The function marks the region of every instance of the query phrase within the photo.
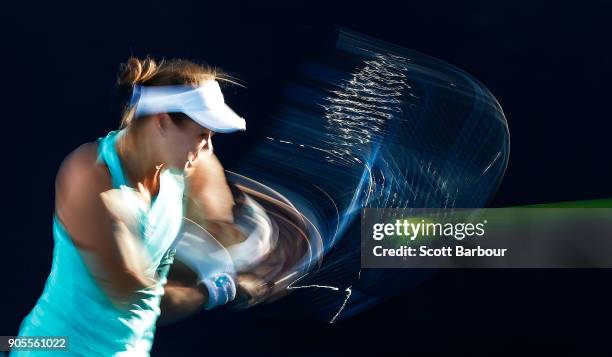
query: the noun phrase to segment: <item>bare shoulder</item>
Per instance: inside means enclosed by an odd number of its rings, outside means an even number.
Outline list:
[[[86,185],[91,188],[105,188],[109,189],[111,185],[110,176],[107,169],[103,163],[98,162],[98,158],[97,143],[93,142],[81,145],[69,154],[63,161],[59,169],[56,179],[56,185],[64,185],[75,186]]]
[[[134,291],[150,285],[150,281],[142,275],[141,257],[139,249],[125,225],[118,224],[116,219],[105,205],[102,194],[112,189],[112,185],[106,165],[98,160],[97,143],[87,143],[74,150],[63,161],[56,177],[56,191],[55,212],[81,256],[89,271],[116,306],[122,307]]]
[[[80,146],[69,154],[63,161],[58,171],[55,182],[55,205],[57,214],[63,222],[68,215],[72,215],[75,206],[71,203],[76,201],[85,202],[97,199],[100,193],[108,190],[112,188],[112,183],[108,171],[103,163],[98,162],[97,143],[87,143]]]

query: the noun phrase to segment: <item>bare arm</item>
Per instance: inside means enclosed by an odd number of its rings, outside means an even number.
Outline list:
[[[188,193],[189,198],[186,213],[186,217],[200,224],[225,246],[240,242],[245,239],[244,235],[232,224],[234,220],[233,213],[234,200],[226,179],[225,172],[221,164],[214,154],[209,156],[200,155],[193,167],[187,175]]]
[[[179,261],[175,260],[167,277],[168,281],[164,288],[165,291],[160,305],[161,313],[157,323],[161,326],[166,325],[186,318],[201,310],[208,298],[208,291],[200,285],[198,285],[196,274],[185,265]]]
[[[208,290],[197,282],[197,275],[186,266],[179,261],[175,260],[168,276],[168,283],[165,287],[165,293],[161,302],[161,314],[158,320],[158,325],[162,326],[174,323],[189,317],[203,310],[203,306],[207,303],[208,297]],[[240,273],[236,278],[239,285],[237,287],[241,294],[249,294],[240,287],[243,277]]]
[[[95,144],[86,144],[77,149],[64,160],[56,178],[56,212],[82,257],[86,265],[100,286],[117,308],[122,308],[128,305],[137,290],[153,285],[155,281],[145,276],[137,259],[142,252],[138,250],[138,240],[131,236],[123,223],[111,214],[103,202],[101,195],[112,188],[110,177],[106,167],[97,162],[97,148]]]
[[[234,203],[232,195],[228,186],[223,168],[215,156],[200,156],[191,170],[187,173],[187,194],[189,199],[185,216],[196,222],[205,228],[224,244],[229,244],[244,239],[243,235],[232,226],[233,218],[232,210]],[[176,258],[167,277],[167,283],[160,307],[162,312],[158,321],[160,325],[176,322],[202,310],[208,299],[208,290],[199,284],[197,274]]]

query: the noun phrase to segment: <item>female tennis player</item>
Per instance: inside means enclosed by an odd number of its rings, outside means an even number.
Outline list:
[[[207,228],[222,236],[241,236],[232,226],[232,195],[227,185],[223,169],[212,152],[213,134],[245,130],[245,121],[226,105],[218,81],[225,79],[213,69],[183,60],[162,61],[158,65],[154,60],[130,58],[122,67],[118,84],[132,89],[132,97],[124,112],[120,130],[112,132],[94,142],[82,145],[65,158],[57,175],[53,228],[54,246],[52,267],[41,297],[20,325],[19,336],[68,336],[68,355],[97,356],[149,356],[158,317],[163,310],[162,318],[170,321],[203,309],[210,309],[231,301],[236,295],[235,276],[230,262],[221,258],[206,260],[191,259],[189,249],[182,251],[184,260],[197,275],[197,284],[175,283],[168,281],[168,272],[176,252],[176,243],[186,212],[195,208],[212,224]],[[13,356],[54,354],[58,352],[33,351],[12,351]]]

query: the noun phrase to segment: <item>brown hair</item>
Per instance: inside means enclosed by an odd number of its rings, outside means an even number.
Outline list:
[[[197,86],[206,81],[211,80],[219,80],[227,82],[235,83],[230,76],[223,73],[216,69],[205,64],[201,65],[188,60],[180,59],[165,60],[163,59],[157,63],[154,59],[147,57],[142,60],[134,57],[130,57],[127,62],[120,65],[119,73],[117,83],[121,87],[129,88],[130,95],[135,84],[147,86],[182,85],[190,85]],[[123,111],[121,123],[121,129],[130,126],[134,120],[134,114],[135,108],[127,103]],[[179,125],[189,117],[181,113],[169,113],[175,124]]]

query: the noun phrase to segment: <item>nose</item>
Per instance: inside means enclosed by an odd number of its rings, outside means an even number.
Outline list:
[[[198,153],[202,151],[207,155],[212,155],[213,151],[212,137],[211,136],[207,136],[209,137],[205,140],[203,142],[200,148],[200,150],[198,150]]]
[[[194,151],[189,153],[189,162],[191,163],[195,162],[198,158],[200,153],[204,151],[204,155],[210,156],[213,152],[213,148],[212,143],[210,136],[209,135],[208,139],[202,140],[199,144]]]

